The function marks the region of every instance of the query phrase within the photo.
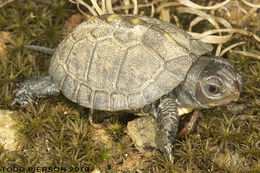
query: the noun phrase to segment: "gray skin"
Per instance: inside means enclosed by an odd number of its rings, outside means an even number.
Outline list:
[[[141,109],[135,110],[132,112],[140,112],[147,113],[155,118],[158,124],[158,139],[159,149],[166,154],[170,161],[173,162],[172,150],[174,139],[177,133],[179,124],[178,107],[182,107],[196,109],[203,109],[226,104],[234,100],[238,100],[240,94],[241,82],[241,78],[233,66],[233,65],[225,60],[218,57],[212,57],[210,58],[205,56],[200,58],[197,62],[193,64],[187,76],[185,81],[181,83],[178,87],[154,102],[145,106]],[[24,107],[29,104],[33,104],[36,99],[59,94],[60,90],[56,87],[49,76],[36,76],[24,81],[24,82],[19,85],[14,102],[19,104]]]
[[[25,106],[33,103],[37,98],[55,95],[61,91],[68,99],[88,108],[109,111],[131,111],[135,113],[147,114],[155,118],[158,124],[158,147],[173,162],[172,150],[179,123],[178,116],[178,108],[201,109],[226,104],[239,98],[241,83],[240,76],[232,64],[222,58],[209,55],[213,48],[193,38],[183,30],[172,24],[147,17],[114,14],[108,15],[96,16],[81,24],[59,45],[52,58],[49,68],[49,76],[38,76],[25,81],[20,85],[16,93],[15,102]],[[39,47],[39,51],[45,51],[49,54],[53,54],[54,50]]]

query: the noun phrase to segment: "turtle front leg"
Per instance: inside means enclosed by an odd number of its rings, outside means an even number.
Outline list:
[[[17,103],[24,107],[29,104],[33,104],[37,98],[40,98],[58,94],[60,92],[58,88],[57,89],[49,76],[36,76],[26,80],[20,84],[19,85],[17,90],[16,91],[14,102],[13,104]]]
[[[157,143],[159,147],[159,148],[163,153],[167,155],[168,159],[173,163],[173,154],[172,156],[173,150],[173,145],[174,139],[178,131],[179,120],[178,117],[178,110],[177,105],[174,100],[174,99],[169,96],[170,95],[166,95],[162,97],[161,97],[159,101],[159,102],[154,103],[149,106],[149,112],[156,120],[158,124],[157,139]]]

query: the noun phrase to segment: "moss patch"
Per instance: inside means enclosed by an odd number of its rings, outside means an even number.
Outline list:
[[[243,56],[228,54],[227,58],[235,64],[243,77],[243,87],[239,104],[245,105],[244,110],[238,112],[226,108],[226,106],[202,111],[203,115],[199,120],[194,132],[187,136],[178,138],[174,147],[174,166],[170,163],[157,151],[142,154],[136,151],[125,131],[126,121],[115,118],[108,118],[104,124],[106,130],[112,137],[113,147],[106,147],[91,137],[95,131],[90,126],[85,117],[86,111],[82,108],[61,96],[38,100],[37,105],[28,106],[24,109],[11,105],[16,85],[23,80],[35,75],[46,74],[50,57],[40,53],[30,51],[23,48],[24,44],[33,44],[55,48],[63,38],[66,31],[63,29],[66,21],[72,14],[78,13],[76,6],[64,0],[47,1],[51,3],[31,0],[20,0],[2,7],[0,11],[0,30],[11,33],[13,41],[6,44],[7,50],[6,54],[0,54],[0,109],[17,110],[21,119],[17,122],[20,127],[18,140],[20,144],[19,150],[13,152],[5,150],[0,145],[0,167],[16,166],[25,168],[38,166],[63,167],[73,167],[84,168],[86,172],[93,170],[98,167],[101,171],[112,172],[136,171],[153,172],[180,172],[184,171],[197,172],[255,172],[260,171],[259,163],[260,153],[259,131],[260,95],[260,62],[255,59]],[[242,40],[248,39],[245,48],[252,50],[258,49],[256,42],[248,38],[236,38]],[[189,20],[190,16],[182,15],[182,21]],[[255,33],[260,33],[259,26],[251,30]]]

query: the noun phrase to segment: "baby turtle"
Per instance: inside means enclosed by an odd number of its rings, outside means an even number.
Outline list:
[[[173,142],[178,129],[178,109],[187,112],[194,109],[210,108],[228,103],[239,98],[241,83],[240,76],[232,64],[222,58],[211,56],[212,46],[195,39],[183,30],[172,24],[149,17],[111,14],[93,17],[79,25],[62,41],[52,57],[49,67],[49,76],[38,76],[25,81],[20,85],[15,97],[15,102],[25,106],[34,102],[36,98],[54,95],[61,91],[64,96],[78,104],[91,109],[110,111],[125,111],[150,115],[155,118],[158,124],[158,146],[167,156],[172,163],[172,152]]]

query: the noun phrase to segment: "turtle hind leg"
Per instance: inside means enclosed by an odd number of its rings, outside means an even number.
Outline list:
[[[57,89],[49,76],[36,76],[26,80],[20,84],[19,85],[16,91],[15,98],[13,104],[17,103],[24,107],[29,104],[33,104],[37,98],[41,98],[53,95],[57,95],[60,92],[58,88]]]
[[[179,120],[178,115],[178,110],[177,105],[174,100],[173,98],[168,95],[164,95],[166,96],[161,97],[159,101],[159,103],[155,103],[151,104],[152,105],[147,108],[149,109],[149,113],[156,119],[158,126],[157,136],[157,140],[156,142],[159,147],[159,148],[167,157],[170,161],[172,164],[173,162],[173,145],[174,139],[178,131]]]

